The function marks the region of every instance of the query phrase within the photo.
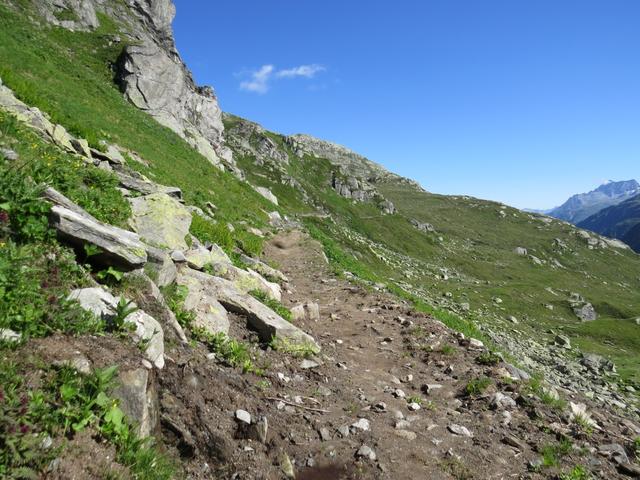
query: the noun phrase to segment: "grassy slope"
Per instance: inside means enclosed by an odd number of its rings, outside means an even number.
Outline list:
[[[382,216],[375,206],[351,203],[327,188],[332,168],[328,161],[293,156],[288,173],[300,181],[311,198],[333,215],[336,225],[309,217],[306,221],[351,256],[340,256],[342,263],[371,279],[391,282],[408,281],[433,303],[444,292],[451,292],[455,301],[469,303],[485,320],[494,315],[516,314],[532,332],[561,325],[574,334],[577,344],[613,357],[626,375],[639,380],[640,345],[632,318],[640,314],[636,293],[640,260],[628,252],[588,250],[568,233],[568,226],[546,226],[519,212],[508,210],[508,218],[498,218],[496,203],[434,195],[419,192],[404,183],[390,182],[379,187],[382,193],[396,203],[401,215]],[[201,205],[209,199],[218,205],[221,217],[234,221],[245,219],[258,227],[266,220],[262,212],[271,206],[245,184],[213,167],[176,135],[127,103],[113,83],[110,67],[124,45],[108,43],[116,27],[104,19],[102,29],[92,34],[70,32],[60,29],[35,28],[25,16],[0,5],[0,76],[21,98],[49,113],[55,121],[95,143],[104,138],[136,151],[150,163],[150,167],[134,166],[159,182],[182,187],[189,202]],[[274,174],[254,166],[251,158],[237,158],[253,183],[272,187],[286,212],[304,214],[315,212],[294,189],[263,177]],[[588,324],[578,324],[564,301],[566,294],[556,297],[543,289],[548,285],[558,290],[579,291],[603,313],[599,321]],[[524,246],[541,259],[557,258],[567,270],[533,266],[530,260],[512,254],[515,246]],[[421,234],[407,222],[409,217],[433,223],[439,235]],[[554,238],[561,237],[579,255],[554,253],[551,246]],[[378,250],[386,259],[374,254],[368,244],[354,241],[353,233],[387,246]],[[446,283],[438,278],[440,266],[459,272]],[[499,308],[490,301],[496,295],[505,301]],[[278,135],[268,134],[282,148],[286,148]],[[546,303],[556,306],[553,312],[545,308]],[[407,268],[414,277],[407,278]]]
[[[434,195],[392,178],[377,187],[381,193],[394,202],[399,211],[397,215],[382,215],[374,205],[353,203],[339,196],[329,188],[332,167],[328,161],[306,156],[301,160],[291,153],[279,136],[267,133],[279,146],[291,155],[287,173],[300,181],[309,196],[331,214],[334,222],[303,216],[313,211],[293,188],[279,184],[279,175],[265,167],[256,166],[251,157],[241,157],[240,164],[254,183],[272,188],[286,210],[300,214],[329,250],[341,249],[335,256],[344,269],[353,271],[370,280],[403,285],[436,308],[445,293],[450,292],[455,303],[470,302],[472,312],[466,322],[442,311],[437,314],[469,332],[469,321],[479,324],[503,323],[506,316],[513,315],[520,319],[519,329],[538,339],[542,332],[563,330],[572,337],[576,346],[611,357],[625,378],[640,382],[640,336],[634,320],[640,313],[640,304],[637,293],[640,258],[631,252],[616,249],[592,250],[573,233],[573,228],[560,222],[546,223],[518,210],[506,208],[504,219],[499,213],[501,204],[469,198]],[[601,316],[596,322],[580,323],[567,303],[569,292],[579,292],[593,304]],[[516,255],[514,249],[520,246],[527,248],[530,254],[548,262],[556,260],[566,268],[552,268],[549,263],[539,267],[529,258]],[[438,233],[426,234],[414,228],[408,221],[413,218],[433,224]],[[553,246],[557,237],[569,247],[563,250]],[[442,280],[440,267],[449,268],[448,280]],[[503,299],[500,305],[493,303],[494,296]],[[557,294],[547,291],[544,287],[551,287]],[[357,241],[356,235],[366,240]]]
[[[218,206],[226,219],[232,221],[244,219],[258,226],[267,219],[261,210],[270,208],[268,203],[248,186],[229,174],[221,172],[195,151],[176,134],[126,102],[114,83],[111,67],[124,47],[123,43],[111,43],[118,28],[106,17],[101,17],[102,24],[98,32],[85,33],[34,25],[28,18],[28,10],[14,10],[0,4],[0,78],[25,102],[47,112],[56,123],[60,123],[73,133],[88,139],[95,146],[100,139],[111,141],[136,152],[151,165],[147,168],[131,161],[133,166],[160,183],[178,186],[183,189],[187,202],[202,206],[207,201],[211,201]]]

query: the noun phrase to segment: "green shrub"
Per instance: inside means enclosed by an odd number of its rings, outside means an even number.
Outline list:
[[[197,214],[194,214],[190,228],[190,233],[203,243],[208,242],[219,245],[227,254],[232,253],[235,243],[232,234],[227,225],[223,223],[214,223]]]
[[[263,369],[256,367],[252,360],[248,345],[234,339],[230,339],[227,335],[221,332],[214,334],[209,333],[200,328],[195,328],[191,330],[195,338],[207,345],[210,351],[214,353],[231,366],[242,368],[243,373],[253,373],[260,376],[264,374]]]
[[[265,292],[258,290],[253,290],[248,292],[255,298],[268,307],[287,321],[291,322],[293,318],[292,312],[280,302],[267,296]]]
[[[162,293],[166,300],[169,307],[175,315],[178,322],[184,329],[190,329],[195,319],[195,313],[184,309],[184,304],[189,292],[187,287],[185,286],[173,284],[163,289]]]
[[[469,396],[478,396],[482,394],[491,384],[491,380],[487,377],[482,377],[471,380],[466,386],[465,389],[465,393]]]
[[[54,242],[48,243],[37,243],[19,246],[9,239],[4,241],[0,237],[0,328],[9,328],[22,334],[25,338],[45,336],[57,331],[72,333],[97,333],[104,329],[104,324],[89,313],[84,311],[74,302],[67,301],[66,297],[70,288],[82,284],[84,273],[75,261],[73,253],[69,250],[61,247]]]
[[[72,437],[76,433],[89,428],[96,430],[102,438],[113,444],[116,449],[116,460],[123,465],[127,466],[136,480],[168,480],[174,477],[175,470],[171,462],[157,452],[150,440],[142,440],[135,434],[116,401],[109,397],[108,392],[113,383],[117,368],[98,369],[88,375],[83,375],[68,366],[56,368],[45,366],[42,371],[41,387],[34,389],[26,383],[14,363],[2,358],[0,362],[0,444],[0,478],[36,478],[59,453],[59,449],[47,449],[42,447],[44,438],[60,436]]]

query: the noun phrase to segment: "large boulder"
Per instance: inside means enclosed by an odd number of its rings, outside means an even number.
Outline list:
[[[223,143],[223,126],[220,108],[212,89],[208,87],[196,87],[191,75],[175,52],[171,52],[151,40],[146,39],[139,43],[127,46],[118,61],[117,70],[117,80],[127,99],[137,107],[153,116],[158,122],[176,132],[214,164],[219,166],[222,159],[233,161],[230,153]]]
[[[273,300],[281,301],[282,296],[281,292],[281,288],[279,284],[267,281],[259,274],[251,269],[245,270],[241,269],[230,263],[218,263],[212,265],[214,274],[233,283],[234,287],[240,291],[246,293],[253,291],[259,291],[263,293]]]
[[[132,217],[131,221],[133,229],[137,232],[144,241],[156,247],[171,249],[187,249],[185,237],[189,233],[192,217],[187,208],[174,198],[164,193],[155,193],[130,199],[132,210]]]
[[[187,288],[188,293],[184,301],[183,307],[187,310],[195,313],[194,327],[200,328],[211,334],[220,333],[228,333],[230,324],[226,310],[218,301],[206,282],[203,282],[201,277],[191,274],[195,270],[182,268],[177,278],[177,284]]]
[[[313,338],[295,326],[288,322],[250,295],[238,289],[233,282],[190,269],[186,268],[180,270],[179,275],[190,277],[198,282],[209,292],[229,311],[245,316],[251,328],[255,330],[263,341],[268,342],[274,338],[287,340],[299,344],[308,344],[319,351],[319,347]]]
[[[99,252],[91,257],[92,262],[105,265],[112,265],[124,270],[130,270],[139,268],[147,262],[146,246],[141,242],[137,234],[100,222],[82,210],[79,206],[74,206],[74,210],[58,205],[54,205],[51,210],[51,223],[61,241],[68,243],[76,247],[82,247],[86,245],[92,245],[99,248]]]

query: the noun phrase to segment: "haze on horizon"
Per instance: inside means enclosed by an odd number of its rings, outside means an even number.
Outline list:
[[[343,2],[332,0],[315,4],[282,0],[278,2],[210,2],[203,0],[176,0],[177,16],[174,24],[178,48],[199,83],[213,85],[223,109],[282,133],[306,133],[347,146],[399,174],[418,180],[429,192],[462,194],[500,201],[521,208],[546,209],[557,206],[573,194],[592,190],[606,180],[640,179],[640,57],[636,54],[640,49],[640,3],[633,0],[512,2],[508,0],[399,1],[392,4],[380,0]]]

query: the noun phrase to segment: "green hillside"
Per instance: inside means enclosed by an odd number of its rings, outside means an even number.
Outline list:
[[[307,155],[298,157],[279,134],[265,133],[291,160],[284,168],[256,164],[251,154],[237,150],[235,157],[251,184],[269,187],[280,200],[280,212],[299,218],[327,247],[329,255],[345,269],[367,280],[384,283],[403,296],[422,301],[426,307],[474,332],[479,328],[507,329],[512,326],[504,319],[510,315],[519,319],[518,330],[543,341],[549,329],[565,330],[580,347],[612,357],[625,377],[640,382],[640,340],[634,320],[640,315],[640,305],[637,294],[640,257],[630,251],[608,246],[592,248],[569,225],[473,198],[440,196],[424,192],[398,177],[389,174],[373,182],[379,194],[395,203],[398,213],[384,216],[374,202],[356,203],[337,194],[330,186],[336,169],[330,161]],[[175,134],[126,102],[113,81],[112,67],[127,40],[121,35],[113,42],[117,26],[105,16],[97,32],[85,33],[46,27],[35,29],[24,10],[0,5],[0,77],[22,100],[47,112],[57,122],[96,145],[104,138],[138,153],[149,166],[131,161],[131,165],[157,182],[182,188],[188,201],[203,207],[208,200],[217,205],[220,219],[260,227],[267,223],[265,212],[275,208],[253,190],[249,184],[215,168]],[[582,323],[573,313],[567,300],[572,292],[580,293],[600,313],[597,321]],[[409,222],[413,219],[432,224],[436,232],[421,232]],[[239,119],[228,117],[227,126],[231,131]],[[514,248],[527,248],[528,256],[516,255]],[[301,189],[284,180],[283,175],[296,180]],[[330,214],[331,222],[322,217]]]

